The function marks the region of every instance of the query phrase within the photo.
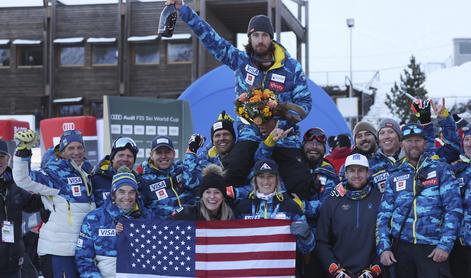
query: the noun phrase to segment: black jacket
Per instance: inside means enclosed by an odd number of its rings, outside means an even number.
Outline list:
[[[361,191],[340,190],[338,185],[321,208],[317,226],[317,244],[316,251],[326,271],[331,263],[335,263],[353,273],[357,273],[367,268],[372,264],[379,264],[379,260],[375,252],[376,243],[375,242],[376,218],[381,199],[381,193],[377,190],[372,190],[371,182]],[[345,183],[341,187],[346,188]]]
[[[24,253],[24,246],[22,238],[22,213],[23,211],[31,213],[39,211],[42,207],[42,204],[40,196],[35,194],[31,194],[15,185],[12,176],[11,169],[8,167],[0,177],[0,224],[2,227],[5,220],[13,222],[14,228],[14,243],[5,243],[0,240],[0,268],[0,273],[15,272],[20,268],[20,261],[22,260]],[[1,239],[1,230],[0,232],[0,238]]]

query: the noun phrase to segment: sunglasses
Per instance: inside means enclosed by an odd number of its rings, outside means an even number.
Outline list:
[[[412,134],[416,134],[421,135],[423,134],[423,129],[420,128],[416,126],[411,126],[406,128],[402,131],[402,135],[405,136],[407,136]]]
[[[310,141],[315,140],[321,143],[325,143],[326,141],[326,137],[325,133],[322,129],[318,128],[311,128],[305,133],[303,137],[303,141]]]
[[[115,149],[120,149],[128,147],[129,148],[133,151],[132,152],[136,153],[138,152],[138,148],[134,140],[128,137],[120,137],[113,142],[112,148]]]

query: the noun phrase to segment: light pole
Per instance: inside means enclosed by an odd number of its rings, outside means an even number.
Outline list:
[[[353,80],[352,61],[352,33],[354,25],[354,19],[352,18],[347,18],[346,21],[346,23],[350,31],[350,73],[349,71],[350,83],[351,85],[349,91],[349,96],[350,98],[353,97],[353,90],[352,86],[353,84]]]
[[[352,36],[354,24],[354,18],[347,18],[346,21],[347,27],[349,28],[350,32],[350,64],[349,79],[350,83],[349,90],[349,98],[352,98],[353,96],[353,79],[352,60]],[[350,127],[353,128],[353,118],[350,118]]]

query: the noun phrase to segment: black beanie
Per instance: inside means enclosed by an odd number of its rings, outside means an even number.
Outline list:
[[[273,40],[274,34],[273,28],[270,18],[265,15],[257,15],[253,17],[252,17],[249,22],[247,31],[247,35],[250,36],[252,32],[260,31],[268,33]]]
[[[203,170],[203,176],[200,183],[199,194],[200,197],[202,197],[203,193],[206,189],[213,188],[220,190],[224,197],[225,198],[227,198],[226,187],[227,187],[227,183],[224,177],[223,176],[222,168],[216,165],[212,164],[211,164],[204,169]]]
[[[226,130],[230,132],[235,140],[236,138],[235,129],[234,131],[233,123],[227,120],[218,120],[212,125],[211,130],[211,142],[213,142],[213,137],[215,132],[219,130]]]

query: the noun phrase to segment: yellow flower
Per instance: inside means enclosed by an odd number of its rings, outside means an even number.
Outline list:
[[[238,107],[237,112],[238,115],[242,115],[244,112],[244,108],[242,107]]]
[[[264,106],[262,112],[264,115],[268,114],[270,112],[270,108],[268,106]]]
[[[250,97],[250,102],[254,103],[259,102],[261,101],[261,97],[257,95],[254,95],[251,99]]]

